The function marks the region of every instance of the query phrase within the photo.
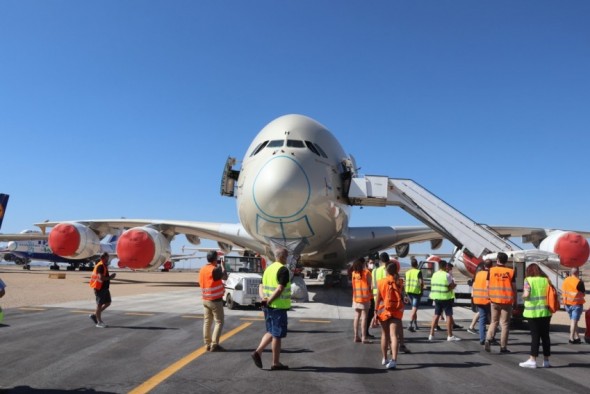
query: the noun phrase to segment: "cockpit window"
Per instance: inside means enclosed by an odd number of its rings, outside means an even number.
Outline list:
[[[260,152],[268,143],[268,141],[264,141],[255,148],[251,154],[250,157],[254,156]]]
[[[320,153],[322,157],[327,158],[328,158],[328,157],[324,151],[319,145],[314,143],[315,146]]]
[[[294,140],[288,139],[287,142],[287,147],[298,148],[304,148],[305,146],[303,141],[298,140]]]
[[[284,140],[273,140],[269,142],[267,146],[269,148],[273,148],[282,147],[284,143]]]
[[[318,156],[320,156],[320,154],[319,152],[313,144],[309,141],[305,141],[306,146],[315,154]]]

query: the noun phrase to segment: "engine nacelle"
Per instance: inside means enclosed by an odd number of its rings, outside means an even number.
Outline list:
[[[48,239],[48,243],[50,248],[54,254],[67,258],[74,259],[85,259],[100,253],[101,249],[100,244],[100,240],[95,232],[88,227],[80,223],[61,223],[54,227],[49,234]]]
[[[155,270],[171,258],[171,250],[170,243],[162,233],[150,227],[136,227],[125,231],[120,237],[117,243],[117,253],[119,260],[119,267],[124,267],[136,270]]]
[[[548,252],[554,253],[560,256],[560,261],[563,266],[570,268],[579,267],[585,264],[590,255],[590,247],[586,238],[574,232],[554,231],[540,243],[539,249]]]

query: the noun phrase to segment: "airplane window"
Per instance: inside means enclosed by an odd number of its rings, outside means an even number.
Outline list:
[[[267,145],[268,141],[264,141],[256,147],[250,156],[251,157],[256,155],[257,154]]]
[[[288,139],[287,142],[287,147],[300,148],[304,148],[305,146],[303,142],[304,141],[296,140],[292,140]]]
[[[328,158],[328,157],[324,151],[318,144],[314,144],[317,149],[324,158]]]
[[[314,145],[309,141],[305,141],[305,143],[310,150],[315,154],[318,156],[320,156],[320,154]]]
[[[267,147],[271,148],[282,147],[284,143],[284,141],[282,140],[273,140],[268,143]]]

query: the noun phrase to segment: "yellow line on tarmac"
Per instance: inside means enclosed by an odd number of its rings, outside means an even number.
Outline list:
[[[42,311],[47,310],[47,308],[43,308],[27,307],[21,307],[18,309],[26,311]]]
[[[94,310],[72,310],[69,312],[74,313],[86,314],[89,313],[94,313]]]
[[[247,321],[263,321],[266,319],[262,318],[240,318],[240,320]]]
[[[150,378],[142,384],[131,390],[128,394],[142,394],[147,393],[168,378],[206,352],[206,348],[204,346],[200,348],[182,358]],[[253,323],[243,323],[243,324],[221,336],[220,342],[222,342],[243,330]]]
[[[198,319],[202,319],[205,317],[202,315],[184,315],[180,317],[185,318],[189,318]]]

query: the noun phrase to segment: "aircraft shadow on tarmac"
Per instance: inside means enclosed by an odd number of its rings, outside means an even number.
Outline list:
[[[70,390],[56,389],[34,388],[27,386],[17,386],[17,387],[5,389],[0,389],[0,393],[22,394],[33,393],[45,393],[49,394],[72,393],[81,392],[85,393],[108,394],[118,394],[114,392],[102,391],[97,391],[91,388],[79,388]]]

